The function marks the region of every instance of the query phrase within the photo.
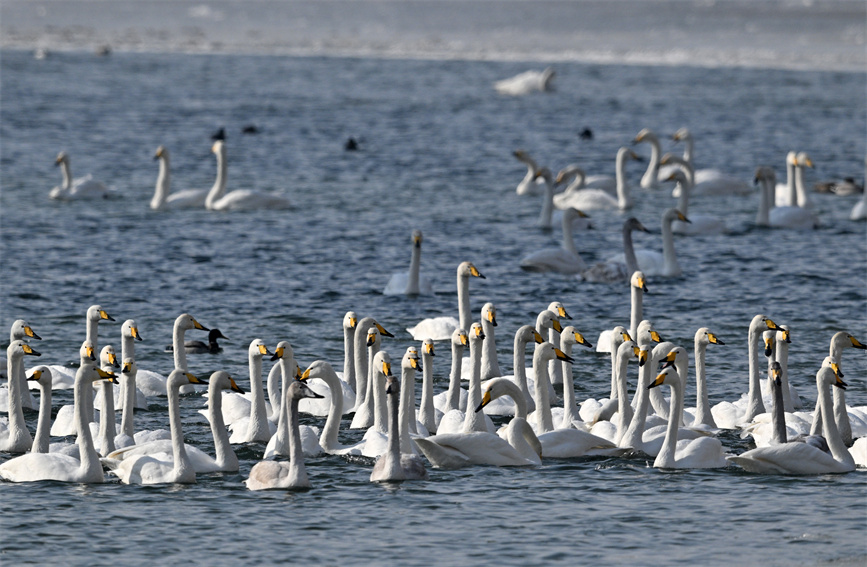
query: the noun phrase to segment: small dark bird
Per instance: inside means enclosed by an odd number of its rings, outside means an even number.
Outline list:
[[[259,133],[259,130],[255,125],[251,124],[246,126],[242,129],[242,133],[247,134],[255,134]]]
[[[593,133],[591,129],[587,127],[585,127],[579,134],[579,138],[583,140],[592,140],[593,138]]]
[[[354,137],[350,137],[346,142],[344,147],[346,151],[355,151],[359,149],[358,144]]]
[[[225,132],[225,130],[222,126],[218,131],[214,133],[211,137],[212,140],[221,140],[225,141],[226,137]]]
[[[198,340],[185,341],[184,348],[186,354],[215,354],[220,352],[224,349],[216,342],[218,338],[230,340],[217,329],[215,328],[210,330],[207,344]],[[164,348],[169,352],[173,352],[173,345],[169,345]]]

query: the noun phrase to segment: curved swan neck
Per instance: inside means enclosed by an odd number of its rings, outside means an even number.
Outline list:
[[[653,134],[644,136],[651,146],[651,156],[646,170],[641,180],[641,187],[648,188],[655,188],[658,184],[657,180],[661,156],[661,147],[659,141]]]
[[[315,376],[324,381],[329,386],[331,402],[328,415],[320,437],[320,446],[325,451],[336,449],[338,438],[338,434],[341,418],[343,411],[343,404],[342,387],[339,379],[330,366],[323,362],[323,371]]]
[[[535,383],[536,418],[537,424],[542,432],[553,431],[553,421],[548,391],[549,379],[547,367],[547,361],[543,359],[541,349],[537,346],[533,359],[533,367]]]
[[[71,189],[73,185],[73,180],[70,165],[68,159],[61,160],[61,169],[63,178],[63,182],[62,187],[67,190]]]
[[[420,279],[420,268],[421,248],[420,243],[412,245],[412,254],[409,269],[407,286],[405,292],[408,295],[418,295],[420,291],[419,283]]]
[[[482,400],[481,387],[481,359],[482,341],[473,337],[470,341],[470,346],[471,372],[469,381],[466,412],[465,411],[464,432],[481,431],[487,431],[486,423],[484,419],[484,412],[476,412],[475,409],[480,405]]]
[[[31,448],[31,452],[36,453],[49,453],[51,418],[51,409],[52,393],[50,384],[44,384],[39,382],[40,396],[40,403],[38,420],[36,434]]]
[[[447,410],[460,409],[460,387],[462,364],[462,360],[464,349],[463,345],[452,341],[452,356],[447,397]]]
[[[637,259],[635,254],[632,236],[632,229],[624,225],[622,234],[623,238],[624,254],[627,271],[630,275],[639,270],[638,267]]]
[[[231,446],[228,433],[223,419],[222,410],[222,389],[216,381],[212,380],[209,384],[209,391],[208,418],[215,447],[215,459],[220,467],[226,470],[237,470],[238,460]]]
[[[818,404],[821,408],[823,429],[825,437],[832,455],[837,462],[848,463],[854,468],[854,460],[844,444],[833,416],[833,403],[831,399],[829,390],[832,386],[824,381],[823,376],[826,369],[822,368],[817,375],[818,397]]]
[[[554,188],[551,182],[547,178],[544,183],[543,196],[543,201],[539,219],[539,227],[546,229],[552,228],[552,220],[554,208]]]
[[[618,153],[616,157],[615,182],[618,206],[621,209],[629,208],[632,204],[628,182],[626,176],[626,158],[628,154],[627,150],[621,149]],[[657,169],[658,167],[658,155],[657,157]]]
[[[221,198],[225,193],[227,178],[227,167],[225,146],[221,143],[218,150],[215,153],[217,161],[217,176],[214,184],[210,190],[206,198],[206,208],[211,208],[215,202]]]
[[[164,155],[159,158],[159,172],[156,183],[155,192],[150,204],[151,209],[160,209],[164,204],[170,192],[170,169],[168,156]]]

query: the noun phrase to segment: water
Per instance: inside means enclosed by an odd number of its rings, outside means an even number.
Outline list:
[[[0,329],[24,317],[45,340],[35,345],[47,363],[76,363],[86,307],[97,302],[119,321],[134,317],[145,339],[136,349],[140,367],[169,373],[172,357],[164,352],[175,316],[184,311],[231,337],[220,356],[189,356],[190,371],[202,375],[225,368],[247,389],[246,347],[253,338],[290,341],[302,366],[320,358],[342,364],[341,318],[348,309],[374,317],[398,336],[383,343],[394,359],[414,342],[403,330],[424,317],[455,312],[454,271],[459,262],[471,259],[488,278],[470,283],[473,312],[490,300],[498,309],[497,341],[503,370],[511,368],[511,335],[554,299],[564,302],[579,329],[594,343],[598,331],[629,320],[626,286],[578,283],[571,277],[523,273],[517,263],[525,253],[556,244],[561,236],[534,228],[540,204],[513,191],[525,170],[509,153],[520,146],[554,169],[579,161],[588,171],[613,173],[613,154],[645,126],[665,135],[687,125],[696,137],[697,162],[750,179],[757,164],[773,164],[782,177],[785,152],[806,149],[817,166],[806,181],[862,174],[867,118],[864,72],[603,65],[559,61],[556,92],[524,97],[500,97],[491,83],[538,65],[521,62],[181,54],[55,52],[37,61],[29,51],[3,50],[0,119],[2,262]],[[430,470],[430,481],[383,486],[368,483],[372,461],[325,457],[307,459],[312,491],[251,493],[241,483],[265,447],[237,447],[240,474],[199,475],[197,485],[141,487],[108,483],[100,486],[0,484],[0,526],[4,561],[92,564],[121,553],[132,562],[272,563],[286,560],[342,564],[396,561],[406,564],[473,562],[517,565],[566,562],[672,564],[864,562],[864,475],[859,473],[811,478],[748,475],[734,469],[661,473],[641,459],[546,460],[540,468]],[[789,373],[808,407],[815,401],[815,374],[833,332],[845,329],[865,341],[865,225],[846,220],[855,199],[813,194],[824,226],[806,233],[754,228],[757,197],[694,200],[693,210],[725,217],[730,235],[676,239],[682,279],[650,279],[644,310],[666,339],[689,347],[696,328],[707,325],[728,344],[708,351],[711,401],[732,400],[747,388],[747,323],[759,311],[793,328]],[[285,192],[295,202],[294,210],[220,214],[197,211],[154,213],[148,209],[157,169],[150,157],[159,143],[171,150],[174,189],[210,187],[215,173],[209,135],[221,125],[228,129],[229,187]],[[70,153],[75,176],[91,173],[116,188],[119,198],[97,203],[54,203],[46,195],[61,178],[52,161],[61,148]],[[425,233],[422,264],[438,294],[412,299],[380,294],[391,273],[407,269],[413,228]],[[624,214],[593,213],[595,230],[575,237],[585,261],[599,261],[618,249]],[[608,356],[578,351],[576,398],[604,396],[609,378]],[[200,394],[181,399],[186,441],[212,450]],[[861,351],[846,351],[843,361],[850,405],[864,405],[867,361]],[[634,215],[657,231],[661,211],[673,203],[666,193],[637,190]],[[165,426],[165,398],[136,415],[137,429]],[[436,390],[445,389],[450,356],[442,344],[435,362]],[[720,436],[729,451],[740,454],[750,445],[730,432]],[[100,342],[119,346],[119,324],[101,326]],[[637,246],[660,248],[659,235],[636,235]],[[348,136],[360,139],[361,152],[343,151]],[[55,409],[72,401],[69,391],[55,393]],[[341,430],[344,444],[360,438],[358,431]],[[253,137],[239,132],[251,122],[262,131]],[[593,128],[594,141],[578,140],[583,127]],[[642,166],[633,164],[627,174],[637,183]]]

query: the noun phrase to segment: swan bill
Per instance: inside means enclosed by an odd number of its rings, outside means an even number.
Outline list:
[[[111,321],[115,321],[115,319],[110,316],[105,310],[99,310],[100,319],[105,320]]]
[[[30,376],[26,377],[28,381],[38,381],[41,377],[43,373],[43,370],[39,369],[38,369],[32,372]]]
[[[394,336],[393,334],[388,331],[381,325],[379,323],[375,323],[375,326],[381,335],[387,337],[393,338]]]
[[[662,385],[667,375],[667,372],[663,372],[658,375],[654,380],[647,388],[648,390],[659,386]]]
[[[481,411],[484,407],[490,403],[493,399],[491,395],[490,388],[484,392],[481,402],[475,410],[477,412]]]
[[[561,350],[557,348],[554,348],[554,352],[557,359],[563,361],[570,362],[568,363],[573,363],[574,359],[570,356],[565,353]]]
[[[587,341],[581,333],[577,331],[574,331],[574,338],[577,344],[584,346],[588,348],[593,348],[593,344]]]
[[[41,356],[41,353],[37,351],[28,345],[26,344],[22,344],[22,348],[24,352],[26,355],[37,356]],[[92,356],[92,346],[91,348],[91,358]]]
[[[867,345],[865,345],[860,342],[854,337],[850,335],[847,337],[850,339],[853,348],[863,349],[867,349]]]
[[[563,332],[562,331],[562,326],[559,320],[555,319],[553,320],[552,321],[552,326],[555,331],[559,333]]]
[[[284,348],[282,347],[277,347],[270,360],[273,361],[282,358],[284,352]]]
[[[433,357],[434,356],[435,356],[434,348],[434,344],[431,340],[431,342],[427,342],[423,345],[424,353],[429,355]]]
[[[639,349],[639,352],[637,353],[638,359],[638,363],[639,367],[642,367],[647,362],[649,355],[649,351]]]
[[[545,340],[539,332],[534,330],[534,342],[537,344],[541,344],[546,341]]]
[[[26,325],[23,330],[24,330],[25,335],[30,338],[32,338],[36,340],[41,340],[41,337],[36,334],[29,325]]]
[[[663,342],[663,340],[657,331],[653,330],[652,329],[650,333],[651,339],[651,340],[657,343],[659,343]]]
[[[273,354],[268,351],[268,350],[266,346],[267,345],[261,344],[258,347],[259,353],[264,356],[266,355]]]
[[[725,345],[725,343],[714,334],[712,333],[708,333],[707,335],[709,343],[721,345]]]
[[[210,329],[203,326],[196,320],[194,318],[192,319],[193,327],[196,329],[206,331],[210,331]]]
[[[774,347],[774,341],[773,337],[768,337],[764,339],[765,346],[764,351],[764,356],[768,357],[772,356]]]
[[[137,327],[135,326],[131,326],[130,328],[130,332],[133,338],[139,341],[143,341],[143,339]]]

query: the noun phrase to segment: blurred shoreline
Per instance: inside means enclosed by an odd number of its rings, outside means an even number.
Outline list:
[[[559,62],[564,61],[610,64],[769,68],[861,72],[867,71],[867,3],[862,0],[787,1],[767,0],[322,0],[122,1],[88,0],[4,0],[0,6],[0,48],[38,52],[107,50],[121,52],[214,53],[381,58]]]

